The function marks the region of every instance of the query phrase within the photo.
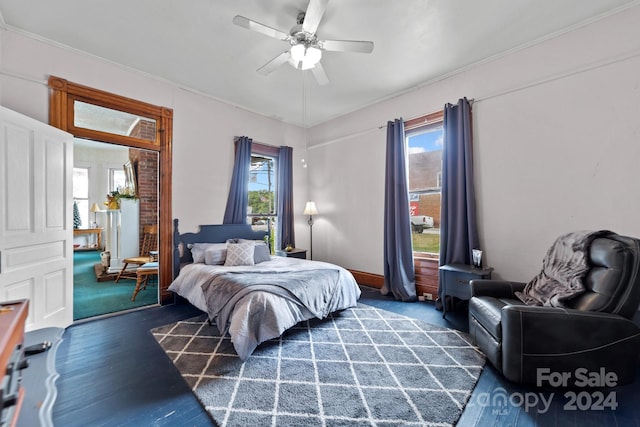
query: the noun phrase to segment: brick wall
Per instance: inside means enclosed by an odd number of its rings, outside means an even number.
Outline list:
[[[129,135],[130,136],[151,141],[156,141],[156,125],[155,121],[139,120],[131,131]]]
[[[419,297],[425,294],[426,298],[434,301],[437,299],[439,282],[439,263],[438,258],[426,256],[415,256],[414,260],[416,287],[416,292]]]
[[[151,151],[130,148],[129,153],[130,160],[134,166],[137,179],[137,193],[139,200],[139,207],[140,211],[139,226],[140,246],[142,242],[143,235],[142,230],[145,225],[149,225],[158,224],[158,215],[159,203],[158,196],[159,176],[158,153]]]
[[[418,211],[420,215],[424,215],[428,216],[433,217],[434,221],[434,227],[439,229],[440,225],[440,217],[441,197],[441,193],[434,193],[430,194],[424,194],[420,196],[418,203]]]

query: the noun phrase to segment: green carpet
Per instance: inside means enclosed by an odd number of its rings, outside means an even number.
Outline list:
[[[96,251],[74,252],[74,320],[83,319],[96,316],[140,307],[157,303],[158,299],[157,294],[158,290],[157,280],[152,279],[146,289],[139,292],[135,301],[131,302],[131,297],[135,288],[135,280],[129,279],[121,279],[117,284],[113,281],[97,282],[94,271],[94,264],[100,263],[100,253]]]

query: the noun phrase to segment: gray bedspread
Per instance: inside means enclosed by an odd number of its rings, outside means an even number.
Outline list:
[[[593,240],[597,237],[616,234],[606,230],[598,231],[578,231],[559,236],[548,251],[543,262],[543,269],[536,277],[527,284],[523,292],[516,292],[516,296],[522,301],[529,305],[564,307],[564,301],[582,293],[585,289],[582,280],[589,268],[588,251]]]
[[[303,305],[317,318],[322,319],[330,313],[339,288],[339,271],[327,269],[281,272],[229,272],[216,276],[202,285],[202,290],[205,296],[209,317],[211,321],[215,320],[218,329],[224,334],[227,330],[229,319],[237,302],[250,293],[258,291],[268,292]],[[277,322],[274,312],[272,318],[262,318],[263,322]]]

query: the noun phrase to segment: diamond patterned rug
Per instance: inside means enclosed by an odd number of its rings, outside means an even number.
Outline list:
[[[469,398],[486,360],[464,333],[444,328],[359,303],[355,308],[336,313],[326,319],[303,322],[286,332],[282,337],[263,343],[244,364],[237,356],[228,336],[220,336],[216,327],[208,324],[205,315],[157,328],[151,331],[202,404],[219,426],[360,426],[383,425],[423,426],[455,424]]]

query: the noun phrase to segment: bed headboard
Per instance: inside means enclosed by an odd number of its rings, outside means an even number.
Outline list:
[[[174,244],[173,267],[173,278],[177,277],[181,265],[193,262],[191,251],[187,246],[192,243],[223,243],[230,239],[239,238],[251,240],[262,240],[269,236],[269,230],[253,230],[251,225],[247,224],[230,224],[200,225],[200,230],[195,233],[188,233],[180,234],[178,227],[179,220],[174,218],[174,229],[173,240]]]

